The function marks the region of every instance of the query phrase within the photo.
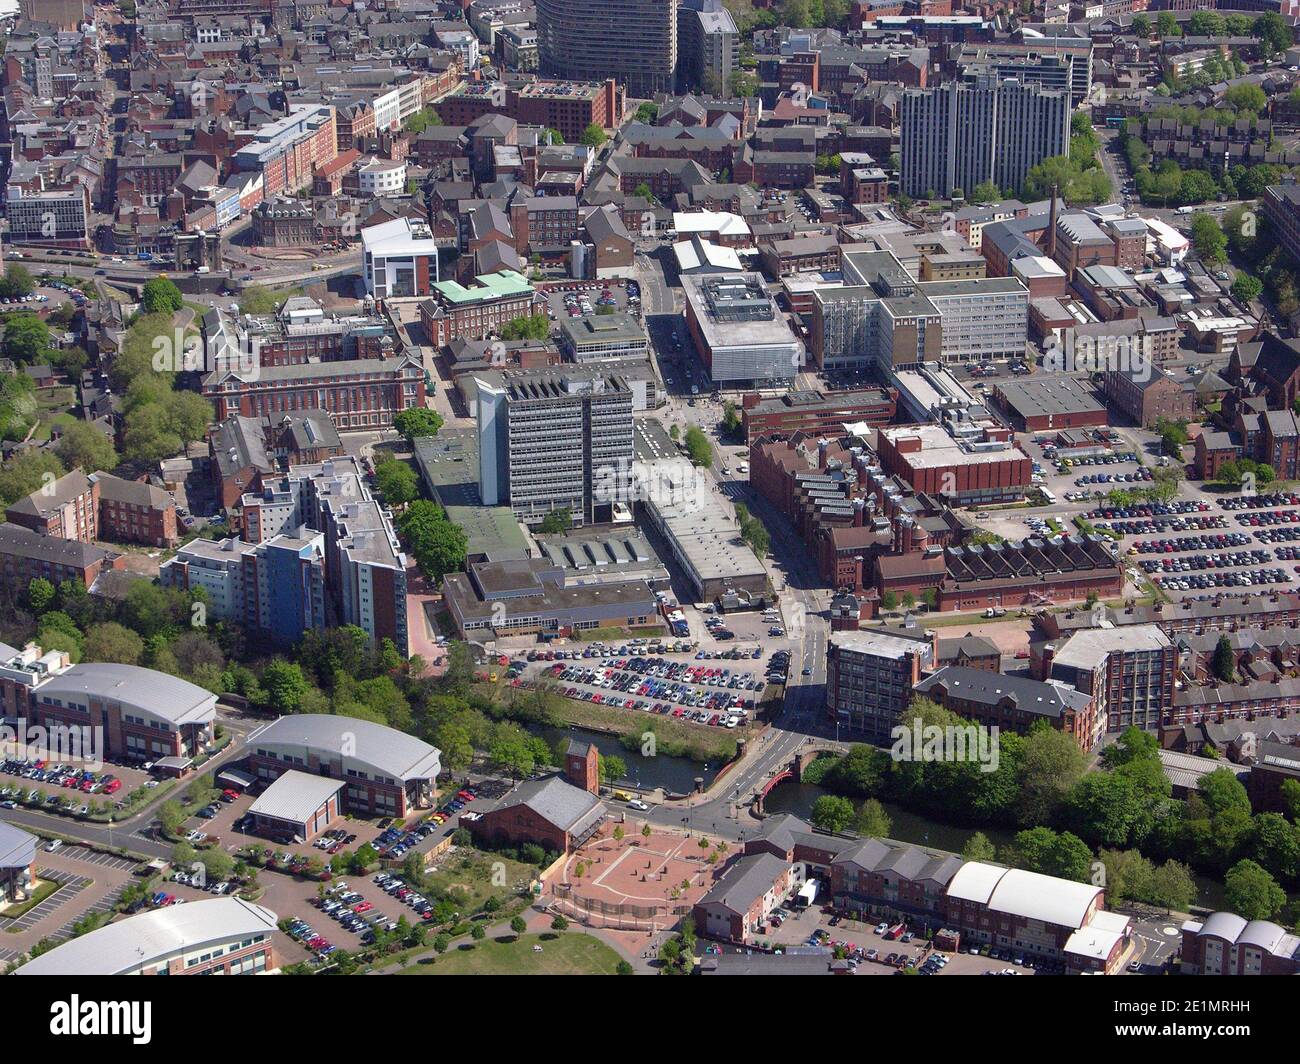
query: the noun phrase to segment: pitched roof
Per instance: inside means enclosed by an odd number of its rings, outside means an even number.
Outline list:
[[[556,775],[544,779],[523,782],[502,800],[495,811],[523,805],[559,829],[573,835],[580,834],[595,821],[605,816],[605,807],[597,797],[582,789],[572,786]]]

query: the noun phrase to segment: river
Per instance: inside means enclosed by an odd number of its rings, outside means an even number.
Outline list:
[[[1000,828],[979,828],[948,824],[885,801],[884,807],[892,822],[891,837],[899,841],[923,845],[959,853],[971,835],[980,829],[998,849],[1011,844],[1014,832]],[[807,819],[817,798],[830,792],[813,785],[788,781],[777,785],[768,796],[764,806],[768,813],[786,812]],[[1224,901],[1224,887],[1222,882],[1193,870],[1192,875],[1198,889],[1197,904],[1213,909],[1222,908]]]
[[[627,767],[627,775],[620,782],[647,789],[660,788],[672,793],[685,794],[694,790],[696,777],[702,777],[707,787],[715,778],[725,762],[716,760],[702,764],[686,758],[661,755],[653,757],[642,756],[639,751],[629,750],[620,742],[619,737],[578,727],[529,727],[529,731],[542,737],[553,747],[559,739],[564,738],[594,743],[601,755],[616,755],[624,761]]]

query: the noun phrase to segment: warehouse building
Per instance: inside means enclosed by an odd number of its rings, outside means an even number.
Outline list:
[[[878,437],[880,462],[886,473],[902,477],[917,491],[945,497],[952,505],[967,505],[1020,499],[1031,483],[1032,462],[1029,456],[1007,438],[1006,432],[987,427],[977,432],[964,432],[959,438],[940,426],[930,424],[881,429]]]
[[[1002,381],[993,386],[992,394],[995,402],[1009,413],[1018,429],[1031,432],[1068,428],[1103,426],[1107,425],[1107,411],[1084,382],[1066,375],[1034,376],[1028,379]]]

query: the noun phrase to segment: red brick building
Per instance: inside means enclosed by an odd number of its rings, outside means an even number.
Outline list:
[[[179,539],[176,502],[167,491],[144,482],[125,480],[102,472],[92,475],[99,497],[99,538],[110,541],[138,543],[171,549]]]
[[[103,570],[125,568],[125,557],[105,550],[95,545],[73,540],[65,540],[41,534],[10,523],[0,525],[0,583],[12,588],[24,588],[33,578],[44,578],[56,586],[66,580],[79,580],[89,588]]]
[[[456,92],[442,99],[435,105],[444,123],[451,127],[467,126],[482,115],[493,113],[505,114],[524,125],[538,125],[559,131],[568,143],[576,143],[590,124],[595,124],[605,129],[616,129],[622,124],[626,102],[626,89],[612,78],[602,83],[581,83],[539,80],[512,87],[499,83],[488,84],[471,81]]]
[[[969,504],[1022,498],[1031,481],[1032,460],[1012,443],[1001,449],[974,450],[961,444],[943,429],[934,425],[917,425],[881,430],[878,441],[880,462],[887,474],[900,476],[917,491],[943,496],[952,503]],[[985,431],[984,443],[997,443],[1009,439],[1005,431],[990,428]]]
[[[492,846],[515,846],[525,843],[535,843],[552,852],[567,854],[573,852],[598,831],[606,813],[603,803],[587,790],[572,786],[558,776],[523,782],[503,798],[496,807],[468,826],[476,837]]]
[[[13,504],[5,511],[8,522],[54,538],[90,543],[98,537],[97,523],[98,519],[100,488],[77,468]]]
[[[742,422],[746,441],[753,442],[761,436],[775,435],[790,436],[799,431],[813,437],[824,433],[841,436],[844,424],[863,422],[873,426],[886,425],[893,421],[897,408],[897,392],[893,388],[877,388],[825,393],[813,391],[791,392],[774,399],[765,399],[758,393],[747,393],[742,400]]]
[[[234,415],[255,416],[290,414],[316,409],[329,413],[340,430],[388,427],[398,412],[425,404],[424,370],[417,360],[406,355],[382,359],[366,359],[245,370],[233,369],[215,371],[203,380],[203,395],[214,402],[216,420],[222,421]]]

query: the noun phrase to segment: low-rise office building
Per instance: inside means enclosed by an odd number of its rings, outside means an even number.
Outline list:
[[[149,910],[125,919],[118,920],[62,943],[17,969],[15,974],[64,976],[125,975],[257,975],[273,971],[278,967],[273,942],[278,920],[273,911],[238,898],[221,897]]]
[[[1060,683],[1049,683],[987,670],[950,664],[923,678],[914,687],[915,692],[933,700],[951,711],[985,725],[1023,734],[1040,721],[1069,736],[1087,753],[1100,734],[1094,701],[1091,696]]]
[[[204,752],[212,741],[217,696],[181,678],[134,665],[100,662],[60,666],[37,678],[29,690],[26,710],[20,713],[30,726],[51,729],[102,729],[103,756],[133,762],[155,761],[165,757],[192,758]],[[40,668],[39,659],[30,666]]]
[[[346,782],[293,770],[289,770],[270,783],[248,809],[256,833],[283,843],[309,842],[331,826],[341,815],[340,793]]]
[[[280,718],[256,734],[249,742],[248,769],[259,780],[269,784],[290,771],[306,772],[346,784],[341,800],[345,811],[366,815],[406,817],[415,809],[429,808],[434,800],[437,774],[441,771],[440,751],[415,737],[380,724],[349,717],[318,714],[298,714]]]

